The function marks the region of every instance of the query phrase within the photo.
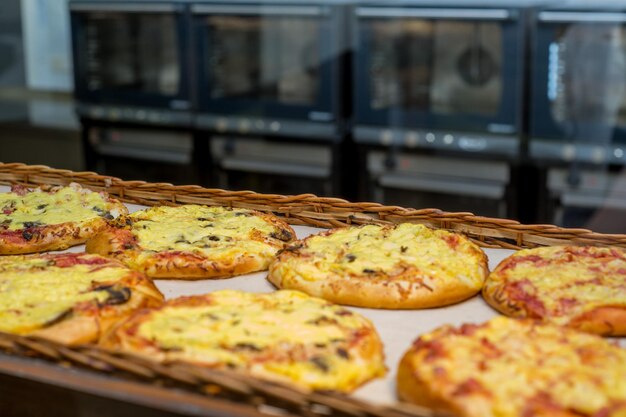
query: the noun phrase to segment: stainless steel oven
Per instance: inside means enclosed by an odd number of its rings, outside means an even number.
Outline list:
[[[514,157],[519,153],[522,123],[524,76],[524,56],[527,8],[531,2],[392,1],[363,3],[355,9],[354,19],[355,59],[354,71],[355,137],[358,142],[385,146],[393,144],[420,148]]]
[[[70,2],[75,88],[78,112],[82,117],[98,120],[131,122],[159,125],[191,126],[192,80],[190,74],[189,53],[190,35],[188,22],[189,18],[189,7],[184,1],[106,1],[78,0]]]
[[[532,94],[530,118],[529,153],[534,161],[544,167],[545,173],[544,187],[550,203],[543,212],[544,220],[571,227],[585,227],[604,232],[615,233],[626,231],[626,193],[624,183],[626,163],[626,5],[622,2],[589,2],[577,0],[563,2],[554,7],[544,8],[536,12],[532,61]]]
[[[318,0],[304,3],[296,1],[223,1],[208,1],[194,3],[191,7],[197,44],[195,49],[199,104],[198,126],[214,132],[258,136],[304,137],[308,139],[329,141],[340,140],[344,134],[346,111],[344,76],[348,51],[346,6],[343,1]]]
[[[407,205],[418,208],[435,207],[450,211],[470,211],[476,214],[503,217],[516,217],[519,212],[517,194],[512,178],[517,175],[524,131],[525,81],[525,59],[530,11],[538,3],[531,1],[405,1],[363,1],[354,10],[354,139],[362,146],[365,156],[370,192],[364,196],[389,204]]]
[[[558,7],[539,11],[536,16],[536,34],[533,45],[532,78],[532,96],[530,132],[530,152],[533,159],[555,162],[574,162],[598,165],[607,164],[626,165],[626,5],[622,2],[602,2],[570,1]]]

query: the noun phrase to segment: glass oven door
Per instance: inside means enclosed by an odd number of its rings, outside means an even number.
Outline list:
[[[185,9],[183,5],[172,3],[85,3],[71,3],[71,16],[72,20],[76,94],[79,100],[91,103],[123,104],[184,110],[189,108],[189,81],[187,75],[187,38],[184,25]]]
[[[200,110],[210,113],[294,119],[318,122],[331,122],[337,118],[338,107],[337,92],[338,55],[340,51],[338,26],[330,6],[313,5],[203,4],[192,7],[200,50],[198,56],[200,100]]]
[[[405,152],[390,153],[379,150],[370,150],[366,155],[370,194],[367,199],[387,204],[418,208],[436,208],[453,212],[471,212],[477,215],[506,218],[514,218],[516,213],[513,201],[514,188],[510,180],[510,168],[506,162],[418,155]]]
[[[359,7],[356,11],[358,29],[355,72],[355,89],[356,123],[363,125],[381,125],[401,127],[514,134],[519,130],[523,40],[519,16],[515,10],[477,9]]]
[[[588,162],[596,164],[607,163],[626,164],[626,13],[567,11],[545,11],[539,13],[533,61],[533,91],[531,121],[531,152],[534,157]]]

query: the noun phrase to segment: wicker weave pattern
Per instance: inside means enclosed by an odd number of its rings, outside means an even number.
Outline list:
[[[336,393],[327,393],[307,392],[266,381],[257,380],[233,371],[207,369],[182,363],[162,364],[132,355],[89,346],[69,348],[50,341],[33,337],[17,336],[0,332],[0,351],[19,356],[34,356],[58,363],[69,363],[75,366],[109,374],[133,378],[137,380],[185,389],[203,395],[249,405],[263,414],[267,406],[295,416],[327,417],[328,415],[351,417],[444,417],[446,416],[421,407],[408,404],[400,404],[393,406],[377,406]]]

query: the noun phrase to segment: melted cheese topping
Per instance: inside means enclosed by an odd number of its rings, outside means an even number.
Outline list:
[[[371,325],[367,320],[340,307],[295,291],[280,291],[270,294],[257,294],[234,291],[219,291],[206,295],[208,302],[190,307],[178,305],[168,306],[151,314],[149,321],[141,323],[138,329],[139,336],[154,342],[168,353],[168,359],[182,359],[212,365],[228,365],[276,375],[314,388],[350,389],[370,378],[384,374],[382,351],[375,352],[371,359],[353,356],[348,360],[351,343],[359,329],[370,328],[375,333]]]
[[[111,210],[110,205],[101,194],[75,186],[67,186],[51,192],[47,192],[37,189],[22,196],[15,193],[0,193],[0,227],[4,226],[9,230],[18,230],[31,225],[53,225],[68,222],[80,222],[109,214],[113,217],[117,217],[121,213],[116,209]]]
[[[243,209],[228,209],[221,207],[211,207],[196,205],[186,205],[177,207],[160,206],[131,214],[133,221],[132,232],[137,237],[139,245],[145,250],[154,252],[171,251],[179,251],[190,252],[213,258],[225,258],[237,256],[243,252],[269,258],[273,257],[279,245],[269,242],[272,233],[276,233],[277,228],[266,220]],[[255,240],[250,237],[260,233],[265,239]],[[151,255],[147,252],[146,257]]]
[[[421,336],[415,345],[425,346],[411,362],[419,378],[449,401],[457,404],[465,416],[490,416],[509,417],[535,414],[527,411],[537,403],[551,404],[579,415],[603,415],[601,411],[626,400],[626,351],[596,336],[547,325],[536,325],[531,322],[498,317],[472,331],[467,332],[446,328]]]
[[[95,265],[77,265],[62,268],[51,266],[49,260],[35,257],[31,258],[20,256],[7,256],[0,259],[0,331],[22,334],[45,326],[69,311],[78,304],[84,302],[104,302],[108,297],[106,291],[91,291],[99,283],[111,283],[128,274],[128,270],[122,267]]]
[[[503,285],[518,285],[520,290],[540,300],[546,310],[545,315],[557,324],[565,325],[573,318],[601,306],[617,306],[626,307],[626,255],[622,250],[596,247],[567,247],[555,246],[520,250],[510,257],[515,262],[512,267],[502,270],[507,264],[507,260],[503,261],[494,271],[487,281],[486,286],[491,287]]]
[[[305,247],[299,250],[300,256],[288,261],[302,278],[313,281],[322,279],[329,274],[365,276],[377,272],[383,272],[389,277],[403,273],[407,267],[416,268],[423,277],[426,284],[431,288],[437,287],[437,281],[443,279],[459,280],[469,287],[481,288],[484,277],[483,270],[470,248],[471,243],[463,237],[441,230],[432,230],[422,225],[403,223],[394,228],[386,228],[374,225],[341,229],[331,234],[314,236],[305,241]],[[459,238],[455,249],[445,240],[450,237]],[[376,275],[371,275],[374,280]]]

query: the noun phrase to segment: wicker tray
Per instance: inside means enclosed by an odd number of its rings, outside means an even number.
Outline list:
[[[76,182],[95,190],[103,190],[127,203],[146,205],[174,205],[191,203],[249,208],[272,213],[284,218],[291,224],[325,228],[356,224],[414,222],[464,233],[483,247],[513,249],[556,244],[580,244],[626,246],[626,235],[598,234],[585,229],[567,229],[549,225],[526,225],[510,220],[474,216],[470,213],[450,213],[435,209],[410,209],[365,202],[353,203],[334,198],[322,198],[309,194],[290,196],[259,194],[249,191],[232,191],[138,181],[126,181],[89,172],[75,172],[40,166],[0,163],[0,185],[20,184],[30,186],[45,184],[60,185]],[[409,416],[418,417],[435,416],[433,412],[422,408],[403,404],[379,406],[340,394],[298,391],[292,388],[253,379],[234,372],[209,370],[183,364],[160,364],[130,355],[91,346],[69,348],[46,340],[0,333],[0,372],[16,375],[15,369],[34,363],[32,359],[17,366],[14,361],[27,357],[91,371],[112,376],[111,390],[123,390],[122,383],[149,383],[151,388],[136,395],[147,402],[150,397],[161,398],[169,391],[161,392],[163,385],[184,391],[184,401],[193,402],[202,415],[270,415],[283,414],[317,416],[337,415],[352,416]],[[50,379],[54,372],[68,372],[56,366],[45,371]],[[26,372],[26,378],[37,374]]]

